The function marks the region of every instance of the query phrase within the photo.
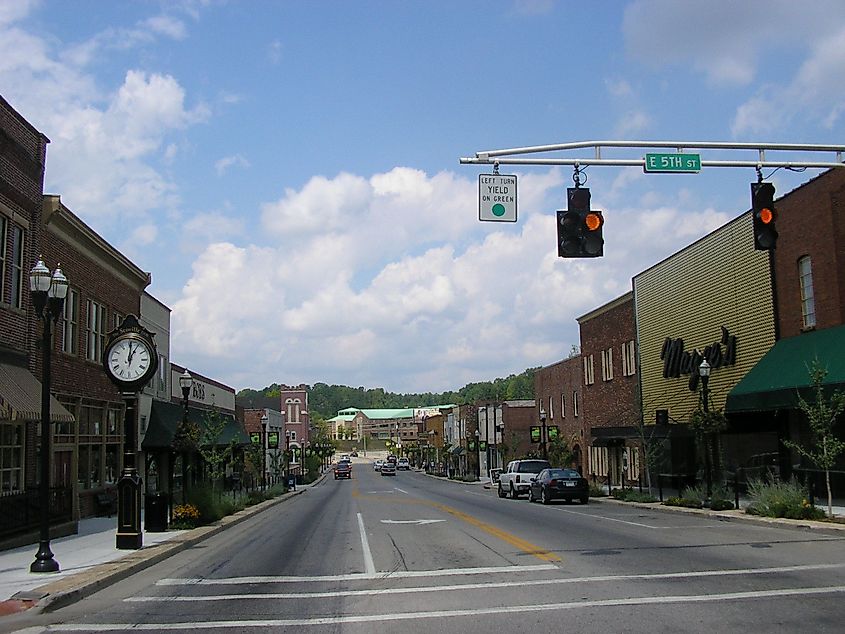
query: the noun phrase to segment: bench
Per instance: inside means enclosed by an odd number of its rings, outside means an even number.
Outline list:
[[[117,496],[115,492],[111,491],[103,491],[95,495],[95,500],[97,507],[98,515],[105,513],[110,517],[116,510]]]

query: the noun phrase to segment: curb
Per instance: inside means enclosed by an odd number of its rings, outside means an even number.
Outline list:
[[[119,559],[96,565],[87,570],[15,595],[11,599],[35,603],[27,613],[34,614],[54,611],[76,602],[110,585],[152,566],[217,534],[229,527],[236,525],[269,508],[285,502],[308,491],[306,486],[273,499],[264,501],[221,519],[209,525],[198,527],[174,537],[174,539],[132,552]],[[325,479],[325,473],[308,486],[314,485]]]
[[[659,503],[647,503],[627,502],[607,497],[591,497],[590,502],[606,503],[652,510],[711,517],[723,521],[735,521],[754,524],[766,524],[784,528],[800,530],[828,531],[834,533],[845,532],[845,524],[807,520],[795,520],[784,518],[773,518],[746,514],[741,510],[719,511],[670,506]]]

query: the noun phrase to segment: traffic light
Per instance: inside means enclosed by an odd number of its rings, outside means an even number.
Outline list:
[[[586,188],[567,188],[567,210],[557,210],[557,225],[558,253],[560,257],[570,258],[581,257],[599,257],[603,255],[603,238],[602,234],[603,220],[601,212],[590,209],[590,190]]]
[[[754,244],[756,250],[771,250],[775,248],[778,235],[775,224],[777,214],[774,205],[775,188],[773,184],[764,182],[751,183]]]

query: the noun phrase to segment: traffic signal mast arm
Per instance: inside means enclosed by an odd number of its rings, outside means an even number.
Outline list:
[[[757,151],[757,160],[700,160],[701,167],[747,167],[770,168],[780,167],[795,168],[842,168],[845,145],[828,145],[761,143],[700,142],[692,141],[611,141],[587,141],[476,152],[475,157],[459,158],[460,164],[562,165],[594,165],[646,167],[646,159],[602,158],[602,148],[655,148],[675,150],[680,154],[692,150]],[[766,159],[766,151],[822,153],[831,153],[835,155],[834,161],[804,160],[775,161]],[[593,157],[575,158],[557,158],[547,157],[515,158],[516,155],[562,152],[593,147],[594,153]]]

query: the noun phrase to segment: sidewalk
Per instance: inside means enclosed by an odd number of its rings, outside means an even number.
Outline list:
[[[189,530],[171,530],[164,532],[143,532],[143,547],[138,550],[119,550],[115,547],[117,519],[100,517],[80,519],[77,534],[50,540],[50,548],[61,568],[59,573],[30,573],[29,569],[38,549],[38,543],[0,552],[0,625],[4,616],[32,608],[43,610],[55,609],[81,599],[105,587],[153,565],[199,542],[268,508],[305,492],[310,485],[299,485],[297,489],[247,508],[212,524]],[[320,482],[327,472],[311,484]]]

